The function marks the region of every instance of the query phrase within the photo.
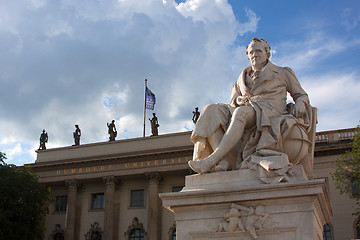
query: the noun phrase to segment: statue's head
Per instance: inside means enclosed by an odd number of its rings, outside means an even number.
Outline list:
[[[236,208],[231,208],[230,210],[230,214],[236,214],[240,211]]]
[[[112,120],[112,123],[115,123],[115,120]]]
[[[261,67],[265,66],[269,59],[271,54],[270,51],[270,47],[266,40],[259,38],[253,38],[250,43],[246,48],[246,53],[250,61],[252,66],[256,68],[257,67]]]
[[[265,213],[265,207],[261,205],[260,205],[256,207],[255,210],[255,214],[257,215],[261,215]]]
[[[75,125],[76,128],[79,128],[79,125]]]
[[[253,215],[254,214],[255,210],[253,207],[249,207],[249,215]]]
[[[43,129],[43,133],[45,133],[45,129]]]

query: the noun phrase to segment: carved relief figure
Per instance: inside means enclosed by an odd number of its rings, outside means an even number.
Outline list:
[[[255,207],[248,207],[233,203],[232,202],[231,208],[229,213],[225,214],[223,221],[219,223],[218,229],[215,231],[220,232],[229,232],[240,231],[245,232],[245,231],[249,232],[254,239],[258,238],[256,231],[264,229],[263,224],[270,216],[268,213],[265,213],[265,207],[261,205]]]
[[[302,164],[308,176],[312,178],[312,161],[311,150],[312,145],[309,136],[314,136],[316,120],[313,116],[315,111],[309,104],[308,96],[301,86],[293,71],[287,67],[278,67],[269,60],[270,54],[270,47],[264,39],[253,38],[245,50],[251,65],[242,71],[238,79],[234,84],[229,104],[211,104],[206,106],[200,116],[191,136],[191,140],[194,144],[193,160],[189,161],[189,165],[195,172],[204,173],[215,171],[223,171],[241,168],[247,168],[256,170],[259,177],[263,182],[270,183],[269,177],[278,181],[287,181],[292,172],[290,164]],[[286,105],[287,92],[289,92],[295,103]]]
[[[200,111],[199,113],[198,108],[197,106],[195,109],[196,110],[192,112],[193,114],[192,120],[194,124],[196,124],[198,119],[200,115]]]
[[[113,119],[111,123],[107,123],[108,130],[108,134],[110,135],[109,137],[109,141],[115,141],[115,139],[117,136],[117,132],[115,124],[115,119],[114,121]]]
[[[48,141],[48,135],[46,131],[45,130],[44,128],[41,135],[40,136],[40,140],[39,138],[40,142],[39,149],[37,150],[45,150],[46,148],[46,144]]]
[[[73,132],[73,136],[75,144],[73,145],[80,145],[81,129],[80,130],[79,125],[75,125],[75,132]]]
[[[153,113],[153,117],[151,120],[149,117],[149,120],[151,124],[152,137],[153,136],[158,136],[158,128],[160,125],[158,123],[158,118],[157,118],[155,113]]]
[[[220,232],[224,231],[227,232],[233,232],[237,230],[238,229],[240,229],[240,231],[245,231],[245,229],[241,221],[240,215],[240,211],[237,209],[239,208],[231,207],[230,212],[226,214],[225,213],[224,219],[219,225],[217,230],[215,231]]]

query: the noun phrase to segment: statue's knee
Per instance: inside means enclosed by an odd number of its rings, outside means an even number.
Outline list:
[[[218,106],[215,104],[208,104],[210,105],[206,105],[203,110],[201,114],[201,115],[205,115],[210,114],[210,116],[213,115],[217,114],[219,111]]]
[[[216,104],[209,104],[205,106],[203,110],[203,112],[207,111],[211,110],[209,111],[216,109],[217,108]]]
[[[242,111],[242,109],[240,108],[238,108],[234,110],[232,118],[234,119],[232,120],[237,120],[242,122],[245,123],[246,121],[246,117],[247,113],[246,111]]]
[[[233,119],[239,120],[240,121],[244,123],[245,123],[252,120],[255,116],[255,112],[253,108],[251,107],[239,107],[235,109],[233,113]]]

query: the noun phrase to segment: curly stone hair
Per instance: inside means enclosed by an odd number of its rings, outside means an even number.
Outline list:
[[[270,50],[271,49],[269,45],[266,40],[265,40],[261,38],[254,37],[249,44],[248,46],[247,44],[246,51],[246,55],[248,55],[248,51],[247,50],[250,44],[254,42],[259,42],[264,46],[266,54],[267,54],[267,55],[269,59],[271,55]]]

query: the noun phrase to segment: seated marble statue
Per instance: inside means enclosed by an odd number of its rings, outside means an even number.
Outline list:
[[[312,141],[315,136],[316,114],[316,108],[310,107],[308,95],[301,86],[294,72],[289,67],[279,67],[270,62],[270,46],[264,39],[254,38],[246,48],[246,53],[252,65],[243,70],[233,87],[230,102],[226,104],[219,103],[207,105],[203,110],[195,126],[191,136],[191,141],[195,144],[193,159],[188,162],[189,166],[197,173],[206,173],[214,171],[225,171],[233,169],[246,168],[257,170],[259,177],[266,183],[269,176],[285,182],[291,171],[291,164],[302,164],[308,177],[312,178],[313,145]],[[287,95],[288,91],[294,102],[287,104]]]

